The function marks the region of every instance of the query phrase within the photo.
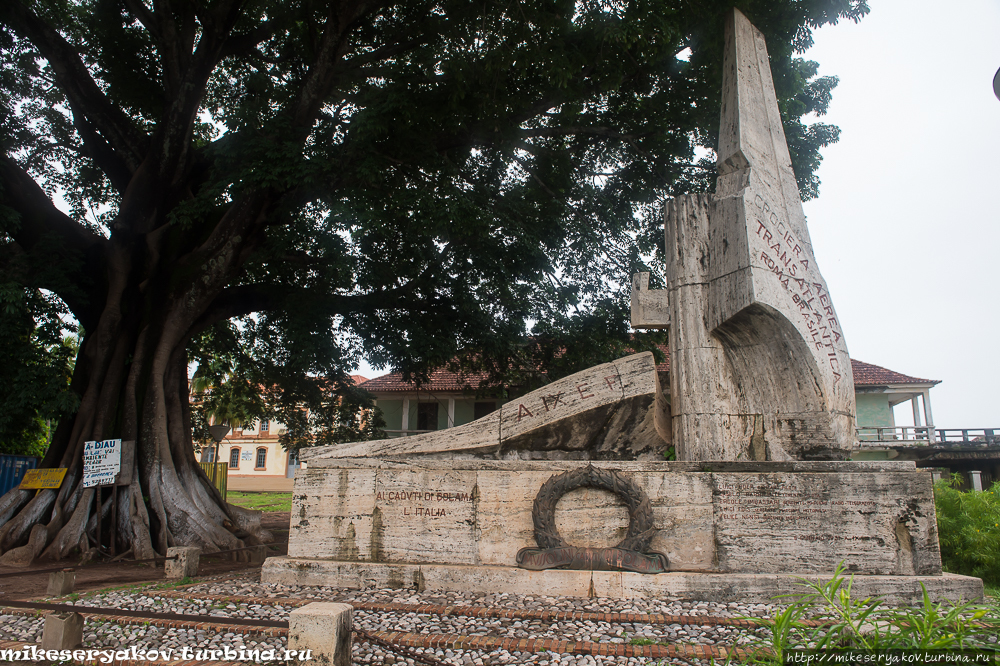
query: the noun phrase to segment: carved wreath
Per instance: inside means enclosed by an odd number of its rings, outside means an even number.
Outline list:
[[[539,552],[534,549],[522,549],[517,556],[518,565],[528,568],[549,568],[553,566],[568,566],[572,568],[589,568],[594,567],[632,570],[654,573],[666,570],[667,558],[662,553],[648,552],[650,542],[658,530],[655,526],[651,503],[645,492],[626,475],[617,471],[589,466],[552,476],[541,487],[534,500],[532,514],[535,540],[542,554],[558,549],[564,551],[548,565],[529,564],[529,560],[536,559]],[[629,525],[625,538],[612,548],[594,549],[576,548],[566,542],[555,527],[555,508],[560,498],[566,493],[581,487],[594,487],[612,492],[626,503],[629,514]]]

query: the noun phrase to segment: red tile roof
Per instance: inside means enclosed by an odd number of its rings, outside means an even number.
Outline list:
[[[475,391],[478,387],[487,377],[487,373],[475,373],[461,374],[442,368],[429,373],[428,381],[421,385],[421,391],[445,391],[449,392],[470,391]],[[390,392],[405,392],[414,390],[413,382],[403,382],[402,373],[396,372],[372,379],[362,383],[361,387],[373,393]]]
[[[851,359],[855,386],[876,386],[900,384],[928,383],[937,384],[942,380],[923,379],[906,375],[875,365]]]
[[[855,386],[878,386],[923,383],[937,384],[941,381],[913,377],[871,364],[851,359]],[[486,377],[486,373],[471,373],[463,375],[443,368],[431,372],[427,382],[421,385],[421,390],[431,392],[435,391],[448,392],[474,391]],[[362,387],[373,393],[388,393],[414,391],[413,382],[403,382],[401,373],[391,373],[363,382]],[[659,372],[669,372],[669,350],[665,347],[660,347],[666,355],[666,360],[656,366]]]

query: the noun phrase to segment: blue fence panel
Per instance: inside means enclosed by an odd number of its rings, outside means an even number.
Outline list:
[[[0,496],[6,493],[13,488],[19,485],[26,472],[37,467],[40,459],[34,456],[22,456],[4,454],[0,456]]]

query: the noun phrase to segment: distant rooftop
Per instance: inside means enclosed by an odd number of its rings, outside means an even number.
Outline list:
[[[421,385],[421,390],[454,392],[459,391],[474,391],[487,377],[487,373],[472,373],[462,374],[441,368],[429,373],[428,381]],[[403,392],[412,391],[414,387],[412,382],[403,382],[402,373],[396,372],[374,378],[361,384],[362,388],[374,393],[389,392]]]
[[[879,386],[901,384],[915,384],[924,383],[939,384],[941,380],[922,379],[910,376],[875,365],[851,359],[855,386]]]
[[[937,384],[941,381],[914,377],[875,365],[851,359],[855,386],[881,386],[915,384]],[[467,391],[474,391],[487,376],[485,373],[472,373],[462,374],[441,368],[431,372],[427,381],[420,386],[422,391],[456,392]],[[413,382],[403,382],[402,373],[391,373],[362,382],[363,377],[356,380],[364,388],[373,393],[401,393],[414,390]],[[669,372],[669,349],[662,348],[667,357],[665,361],[657,365],[657,370],[661,372]]]

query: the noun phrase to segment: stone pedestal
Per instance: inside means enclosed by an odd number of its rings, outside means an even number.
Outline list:
[[[508,589],[548,589],[592,595],[646,596],[685,589],[678,577],[705,573],[724,580],[735,575],[750,576],[766,598],[795,583],[789,576],[829,575],[842,561],[850,573],[877,579],[904,596],[919,600],[918,576],[939,581],[928,588],[945,595],[951,588],[967,598],[983,591],[978,579],[942,578],[930,475],[908,462],[705,462],[701,463],[472,461],[356,459],[317,461],[297,477],[287,558],[269,558],[261,576],[267,582],[294,583],[299,571],[314,584],[342,585],[348,579],[363,587],[368,580],[417,589],[434,579],[447,590],[453,572],[483,571],[462,584],[497,584]],[[650,549],[668,556],[669,573],[653,575],[555,570],[528,573],[515,567],[518,550],[536,546],[531,508],[541,486],[554,475],[587,465],[619,471],[649,496],[656,531]],[[558,501],[554,524],[572,546],[599,548],[613,545],[627,534],[630,516],[617,495],[591,487],[568,492]]]
[[[176,559],[169,559],[165,561],[164,572],[165,578],[170,579],[182,579],[186,577],[193,577],[197,575],[200,558],[201,549],[194,547],[171,547],[167,549],[167,559],[176,556]]]
[[[81,646],[82,642],[83,617],[78,613],[61,613],[46,615],[44,623],[41,645],[41,649],[45,651],[50,650],[72,650]]]
[[[73,592],[75,584],[75,571],[71,570],[64,570],[50,573],[49,578],[47,592],[47,597],[58,597],[65,596]]]
[[[290,585],[329,586],[348,589],[401,589],[423,591],[495,593],[498,589],[519,594],[592,598],[681,599],[722,603],[773,603],[776,596],[803,592],[802,580],[827,582],[830,574],[719,574],[688,572],[674,572],[652,575],[626,572],[557,570],[530,571],[516,567],[355,562],[300,558],[271,557],[262,569],[262,580],[271,583]],[[922,584],[933,600],[967,601],[983,598],[983,586],[980,579],[943,573],[938,576],[887,576],[853,575],[852,592],[856,598],[881,597],[886,603],[894,605],[919,603],[922,598]]]
[[[253,566],[259,566],[263,564],[267,557],[268,553],[268,547],[265,545],[261,545],[249,551],[250,555],[249,563]]]
[[[345,604],[322,602],[313,602],[291,611],[289,615],[288,650],[296,650],[298,662],[328,666],[351,666],[352,648],[352,621],[353,607]]]

